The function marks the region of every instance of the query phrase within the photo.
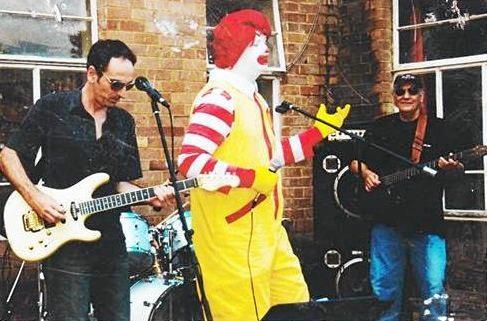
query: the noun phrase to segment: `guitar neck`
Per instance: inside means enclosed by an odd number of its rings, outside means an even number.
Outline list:
[[[147,201],[156,196],[154,189],[156,187],[147,187],[139,190],[117,194],[111,195],[90,200],[78,204],[81,216],[105,211]],[[198,186],[198,178],[192,178],[176,182],[176,188],[180,191],[184,191]]]
[[[419,175],[424,172],[416,167],[411,167],[406,169],[398,171],[394,173],[380,177],[381,184],[385,187],[390,186],[395,184],[409,179]],[[476,148],[471,149],[456,153],[447,157],[456,160],[461,160],[478,156],[476,152]],[[438,165],[439,158],[425,163],[419,164],[419,167],[427,167],[437,169]]]

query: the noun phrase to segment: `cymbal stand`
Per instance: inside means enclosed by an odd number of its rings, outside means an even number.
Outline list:
[[[9,321],[12,319],[13,313],[13,307],[11,304],[11,300],[18,283],[20,277],[25,265],[25,261],[22,261],[21,265],[18,272],[17,273],[16,277],[4,304],[5,309],[2,316],[1,317],[0,321]]]
[[[46,308],[47,302],[47,294],[45,278],[42,267],[42,264],[38,264],[37,271],[38,269],[38,305],[39,321],[46,321],[47,319],[47,313],[48,313]]]

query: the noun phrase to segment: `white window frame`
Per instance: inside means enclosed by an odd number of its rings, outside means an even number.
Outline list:
[[[38,64],[58,66],[78,66],[86,64],[86,58],[75,58],[43,57],[32,55],[16,55],[0,54],[0,63],[17,62],[29,64]],[[74,20],[91,22],[90,26],[91,30],[91,38],[92,44],[98,40],[97,7],[96,0],[90,0],[90,11],[91,15],[90,17],[65,15],[61,17],[68,19]],[[31,12],[24,11],[2,10],[0,8],[0,14],[9,14],[21,16],[32,16]],[[56,19],[56,15],[52,13],[38,13],[36,17]]]
[[[273,119],[273,127],[275,136],[275,140],[276,144],[279,143],[282,137],[282,114],[275,112],[275,109],[279,104],[281,100],[280,91],[280,78],[276,76],[270,75],[264,75],[259,78],[263,80],[271,81],[272,91],[272,104],[268,106],[271,110]]]
[[[393,73],[397,75],[410,72],[416,74],[435,73],[436,107],[437,117],[443,118],[443,97],[442,78],[443,72],[447,70],[462,69],[474,67],[480,67],[481,71],[482,111],[482,144],[487,145],[487,54],[476,55],[420,62],[408,63],[400,63],[399,40],[399,35],[400,31],[416,28],[427,28],[449,23],[456,23],[458,19],[450,19],[433,22],[422,23],[415,25],[399,26],[399,0],[393,0]],[[445,204],[445,195],[443,195],[443,209],[445,214],[445,218],[451,220],[464,220],[487,221],[487,157],[483,157],[483,170],[467,170],[465,174],[483,174],[484,178],[484,210],[474,210],[446,209]],[[487,14],[470,16],[469,21],[479,19],[487,19]]]
[[[279,5],[278,0],[271,0],[273,8],[273,15],[274,19],[273,20],[274,30],[273,34],[276,38],[276,43],[277,49],[276,47],[278,58],[278,66],[272,67],[267,67],[264,72],[264,74],[269,75],[278,72],[286,72],[286,64],[285,60],[284,47],[282,35],[281,20],[279,10]],[[208,58],[208,52],[206,53],[207,69],[211,70],[215,68],[215,64],[210,64]],[[206,26],[206,30],[213,30],[215,26]]]
[[[459,19],[449,19],[423,23],[413,25],[399,26],[399,0],[393,0],[393,67],[394,71],[401,71],[417,69],[450,66],[463,65],[481,63],[487,61],[487,54],[476,55],[453,58],[440,59],[428,61],[408,63],[400,63],[400,50],[399,35],[401,31],[417,28],[428,28],[446,24],[455,24]],[[467,22],[480,19],[487,19],[487,14],[482,14],[478,15],[472,15]]]

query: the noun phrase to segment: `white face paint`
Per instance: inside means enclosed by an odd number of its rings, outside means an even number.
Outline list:
[[[245,49],[241,55],[239,59],[232,69],[233,71],[238,73],[244,77],[251,81],[255,80],[268,65],[269,53],[269,49],[266,42],[267,38],[264,34],[257,33],[252,44]]]

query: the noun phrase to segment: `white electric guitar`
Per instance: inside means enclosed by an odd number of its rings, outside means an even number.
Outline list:
[[[65,220],[52,224],[46,222],[37,215],[18,192],[14,191],[7,200],[4,210],[5,228],[9,244],[16,255],[20,258],[27,261],[38,261],[47,258],[65,243],[76,240],[88,242],[95,241],[102,235],[99,231],[87,229],[84,224],[86,219],[93,214],[145,201],[155,197],[154,187],[145,188],[140,190],[112,195],[93,199],[92,194],[97,188],[109,181],[109,175],[105,173],[96,173],[85,178],[76,184],[66,189],[53,189],[41,185],[37,186],[40,190],[58,201],[66,209]],[[179,191],[186,190],[197,187],[210,191],[215,191],[222,187],[237,187],[240,182],[239,176],[231,175],[202,174],[197,177],[176,182]]]

